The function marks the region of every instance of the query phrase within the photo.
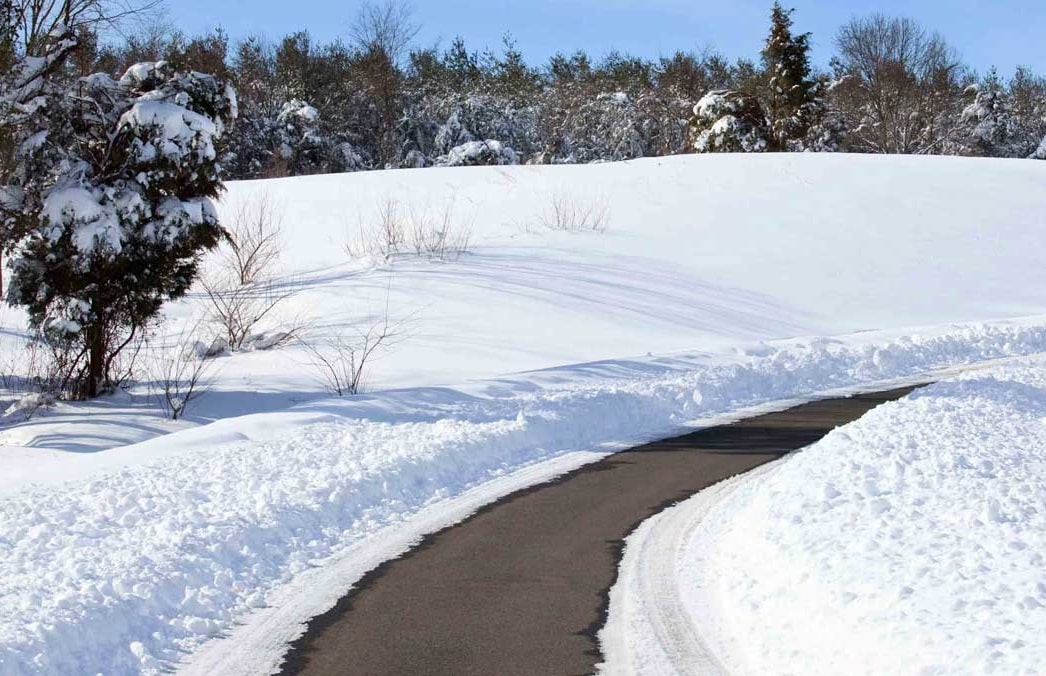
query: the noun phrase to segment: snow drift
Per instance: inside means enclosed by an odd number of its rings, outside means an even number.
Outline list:
[[[692,512],[687,541],[673,554],[681,606],[722,668],[732,674],[789,673],[1033,673],[1046,661],[1046,575],[1043,564],[1046,553],[1046,425],[1046,362],[1039,358],[968,374],[919,390],[901,401],[884,404],[750,480],[743,480],[710,508],[699,504],[705,496],[675,509]],[[650,624],[631,618],[633,653],[642,673],[676,673],[671,661],[659,661],[660,649]],[[632,561],[642,578],[645,559]]]

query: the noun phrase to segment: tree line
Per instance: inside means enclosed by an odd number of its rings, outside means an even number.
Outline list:
[[[1020,157],[1046,156],[1046,79],[1022,67],[1006,77],[993,70],[979,75],[965,65],[943,37],[906,18],[877,15],[854,18],[836,32],[830,68],[818,71],[809,64],[809,34],[792,31],[792,13],[774,5],[766,47],[756,58],[731,61],[717,53],[680,52],[654,60],[613,52],[597,60],[582,51],[554,56],[541,66],[532,66],[508,36],[500,50],[473,50],[459,37],[444,48],[416,46],[417,29],[405,4],[364,5],[346,39],[320,44],[303,30],[272,41],[257,36],[234,42],[221,30],[190,38],[157,23],[116,43],[92,40],[79,58],[84,70],[118,74],[133,63],[163,59],[234,81],[239,96],[240,120],[224,140],[223,166],[229,178],[251,178],[386,168],[505,163],[582,163],[705,151],[820,151]],[[718,134],[732,124],[734,130],[715,144],[705,132],[719,121]]]
[[[222,164],[228,178],[251,178],[433,165],[512,163],[582,163],[705,151],[822,151],[1046,158],[1046,79],[1022,67],[1006,78],[993,69],[980,76],[965,65],[943,37],[906,18],[877,15],[854,18],[837,31],[830,68],[822,72],[809,65],[809,33],[793,34],[791,13],[774,4],[766,46],[757,58],[731,61],[717,53],[680,52],[654,60],[613,52],[597,60],[582,51],[554,56],[541,66],[532,66],[508,36],[500,50],[471,50],[460,36],[445,48],[416,46],[417,27],[407,5],[391,2],[363,5],[345,39],[321,44],[303,30],[272,41],[256,36],[233,42],[220,28],[209,35],[187,37],[161,21],[149,22],[116,41],[101,39],[96,23],[81,26],[81,48],[76,58],[81,73],[102,72],[117,76],[136,63],[161,59],[234,82],[239,98],[239,121],[222,142]],[[719,143],[704,132],[716,126]]]

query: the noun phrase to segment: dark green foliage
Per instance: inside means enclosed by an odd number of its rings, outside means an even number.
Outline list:
[[[232,91],[220,78],[176,69],[170,63],[138,64],[117,81],[101,74],[66,82],[53,79],[39,92],[47,101],[18,123],[20,149],[0,207],[0,236],[6,254],[14,256],[8,302],[26,307],[32,324],[53,342],[65,344],[70,350],[69,394],[78,397],[94,397],[110,386],[113,361],[127,343],[156,316],[163,302],[184,295],[196,276],[201,254],[217,245],[223,233],[209,198],[217,197],[222,185],[214,142],[236,114]]]
[[[773,151],[784,151],[789,149],[789,143],[803,139],[811,127],[818,122],[823,112],[818,81],[813,77],[809,59],[809,33],[794,35],[792,31],[792,10],[785,10],[775,1],[771,15],[771,30],[762,53],[762,64],[767,77],[765,89],[761,96],[770,128],[769,149]]]

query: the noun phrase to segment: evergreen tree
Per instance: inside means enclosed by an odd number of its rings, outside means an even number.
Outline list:
[[[809,33],[792,35],[792,10],[785,10],[775,1],[771,14],[771,29],[762,53],[762,60],[767,79],[766,90],[762,97],[766,117],[770,125],[769,151],[785,151],[790,149],[789,144],[804,138],[812,126],[818,123],[824,112],[818,81],[812,77],[809,59]]]
[[[959,150],[963,154],[987,157],[1016,157],[1022,155],[1017,149],[1017,127],[1008,95],[994,68],[980,82],[967,87],[964,94],[970,101],[961,113],[962,133]]]
[[[55,38],[43,58],[25,58],[2,93],[6,121],[15,125],[18,141],[14,170],[0,192],[0,238],[5,254],[12,256],[12,282],[6,296],[9,303],[26,307],[32,324],[52,343],[64,346],[71,363],[66,378],[73,397],[95,397],[110,385],[113,359],[157,315],[164,300],[183,296],[195,278],[202,253],[216,246],[223,234],[211,200],[222,187],[215,143],[237,112],[233,90],[217,77],[176,69],[167,62],[135,64],[117,81],[102,73],[68,80],[58,75],[62,62],[76,45],[72,33]]]
[[[691,126],[693,134],[693,148],[698,152],[766,152],[770,146],[770,129],[763,110],[756,98],[746,93],[730,90],[717,90],[707,93],[695,106]]]

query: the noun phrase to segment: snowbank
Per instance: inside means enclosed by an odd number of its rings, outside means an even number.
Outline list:
[[[0,666],[4,672],[58,671],[151,672],[167,667],[266,603],[267,595],[322,561],[419,512],[514,470],[576,451],[606,450],[679,432],[689,421],[771,401],[807,397],[825,390],[911,376],[936,368],[1046,350],[1046,322],[971,326],[895,339],[863,334],[844,340],[819,339],[762,345],[728,356],[695,355],[588,364],[478,385],[468,392],[433,387],[375,395],[359,401],[323,401],[280,416],[254,416],[190,431],[192,443],[178,443],[178,435],[145,443],[135,450],[139,463],[95,471],[79,480],[15,491],[0,500]]]
[[[1046,360],[1038,357],[968,374],[920,390],[901,401],[885,404],[761,474],[726,487],[711,508],[704,494],[672,510],[686,522],[684,544],[672,553],[680,624],[698,629],[692,647],[704,648],[725,672],[733,674],[792,673],[902,674],[951,673],[1035,673],[1046,661],[1046,467]],[[633,647],[616,653],[644,673],[675,673],[677,666],[664,655],[681,654],[670,642],[657,637],[655,623],[616,618],[641,635],[627,637]],[[661,560],[656,555],[631,562],[642,579],[644,562]]]

